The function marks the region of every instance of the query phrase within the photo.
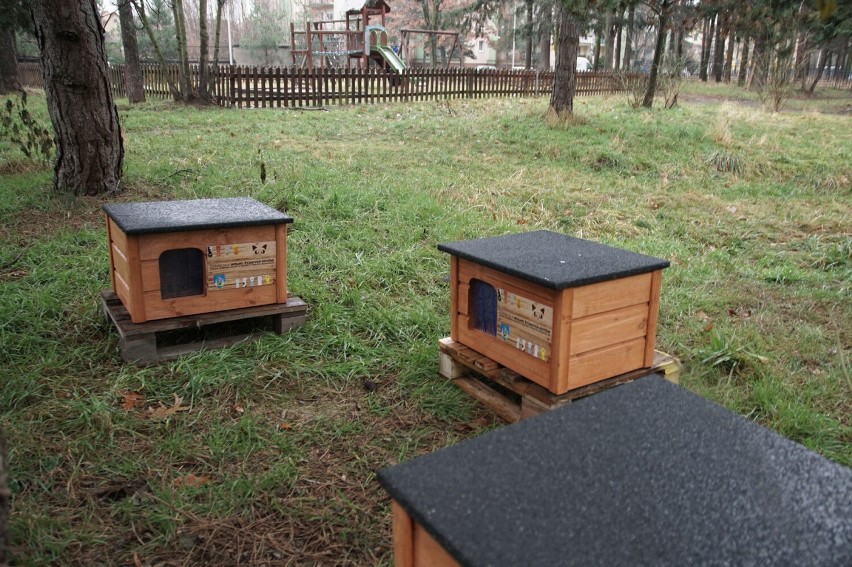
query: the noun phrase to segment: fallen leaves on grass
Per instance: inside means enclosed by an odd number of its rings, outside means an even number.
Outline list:
[[[191,473],[189,474],[175,478],[171,485],[174,487],[199,487],[212,482],[209,476],[198,476]]]
[[[130,411],[144,406],[145,400],[144,396],[139,392],[129,391],[119,392],[122,397],[121,407],[126,411]]]
[[[174,402],[173,406],[167,406],[161,402],[159,402],[159,407],[149,407],[147,411],[147,417],[153,420],[163,421],[169,418],[178,412],[185,411],[189,411],[190,407],[181,405],[183,400],[176,394],[174,394]]]

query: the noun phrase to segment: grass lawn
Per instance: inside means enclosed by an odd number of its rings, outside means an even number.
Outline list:
[[[389,501],[375,480],[375,471],[500,426],[489,413],[437,376],[437,340],[449,334],[448,257],[436,250],[436,243],[545,228],[671,260],[664,274],[657,347],[683,360],[682,385],[847,466],[852,465],[852,119],[849,92],[826,91],[777,114],[763,112],[741,90],[689,85],[675,110],[633,111],[620,97],[575,99],[579,123],[568,129],[549,129],[543,120],[547,99],[481,100],[333,108],[323,111],[197,109],[153,102],[133,107],[118,101],[127,152],[123,192],[115,197],[75,199],[51,193],[51,171],[25,164],[15,149],[0,141],[0,423],[9,440],[13,502],[12,543],[15,564],[352,564],[391,564]],[[116,334],[99,312],[98,293],[110,286],[102,204],[109,202],[250,195],[295,217],[288,243],[289,289],[311,306],[307,325],[286,334],[141,369],[121,363]],[[32,95],[29,104],[47,125],[43,97]],[[184,411],[149,413],[161,404]]]

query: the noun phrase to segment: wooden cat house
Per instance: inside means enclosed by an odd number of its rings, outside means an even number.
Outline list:
[[[651,367],[653,362],[662,270],[670,265],[668,261],[549,231],[538,231],[438,245],[439,249],[450,254],[451,339],[510,369],[555,394],[563,394],[567,391],[638,369]]]
[[[291,217],[253,199],[231,198],[112,204],[105,205],[112,288],[135,323],[287,302],[287,225],[293,221]]]

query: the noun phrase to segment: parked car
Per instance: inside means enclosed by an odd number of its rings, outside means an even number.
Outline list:
[[[576,63],[576,71],[582,71],[580,72],[588,71],[592,71],[592,65],[590,61],[586,57],[578,56]]]
[[[484,65],[477,65],[475,69],[478,71],[492,71],[497,69],[498,68],[494,65],[482,64]]]

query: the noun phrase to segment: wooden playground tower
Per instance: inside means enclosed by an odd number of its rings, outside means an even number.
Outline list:
[[[376,28],[370,24],[372,18],[379,18],[383,29],[386,22],[386,14],[390,12],[390,8],[384,0],[355,0],[347,3],[347,8],[344,20],[331,20],[306,23],[304,31],[297,31],[291,22],[292,65],[302,67],[341,67],[345,61],[346,68],[351,68],[354,60],[358,67],[365,68],[369,65],[370,52],[365,47],[368,27]],[[305,46],[297,49],[296,46]]]
[[[296,30],[294,23],[290,23],[292,65],[305,68],[345,67],[350,69],[354,61],[359,68],[368,68],[371,57],[386,69],[388,61],[373,51],[378,46],[387,48],[386,15],[392,10],[384,0],[350,0],[346,5],[345,19],[313,22],[306,22],[304,31]],[[401,59],[408,61],[411,54],[409,43],[412,35],[425,35],[431,38],[438,37],[448,37],[453,40],[446,59],[448,68],[454,52],[458,54],[459,64],[463,65],[458,32],[416,29],[402,29],[401,34]],[[371,18],[378,18],[381,25],[371,24]]]

